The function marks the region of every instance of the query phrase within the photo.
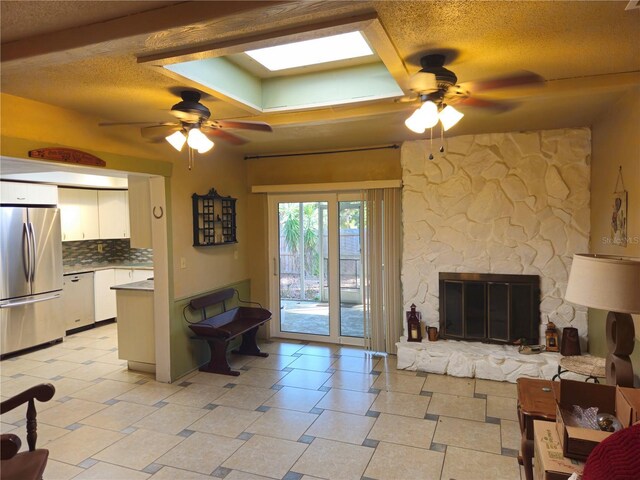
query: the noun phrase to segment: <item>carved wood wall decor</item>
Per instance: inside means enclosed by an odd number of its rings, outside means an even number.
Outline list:
[[[107,165],[105,161],[91,154],[73,149],[67,148],[48,147],[28,151],[28,157],[66,163],[98,167],[104,167]]]

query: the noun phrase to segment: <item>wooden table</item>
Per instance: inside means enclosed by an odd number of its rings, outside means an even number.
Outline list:
[[[524,468],[526,480],[533,480],[533,475],[532,460],[534,448],[533,425],[533,420],[542,420],[555,421],[556,415],[556,404],[554,391],[559,390],[559,382],[554,382],[547,380],[524,378],[517,379],[517,388],[518,400],[517,405],[519,421],[522,435],[521,444],[521,462]]]

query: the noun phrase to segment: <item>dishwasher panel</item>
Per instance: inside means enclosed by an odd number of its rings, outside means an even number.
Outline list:
[[[82,327],[93,325],[95,319],[94,302],[94,285],[93,272],[78,274],[71,274],[63,276],[63,288],[62,301],[65,324],[66,331],[73,330]]]

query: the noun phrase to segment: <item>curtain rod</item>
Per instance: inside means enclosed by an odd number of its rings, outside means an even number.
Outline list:
[[[364,151],[378,150],[383,149],[397,149],[401,147],[395,143],[391,145],[382,146],[376,147],[369,147],[349,149],[324,151],[301,153],[277,154],[269,155],[265,155],[245,156],[244,159],[247,160],[255,159],[274,158],[280,157],[303,156],[340,153],[344,153]]]

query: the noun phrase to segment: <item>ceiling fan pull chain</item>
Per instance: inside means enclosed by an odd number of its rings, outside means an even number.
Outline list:
[[[439,151],[440,153],[444,153],[445,149],[444,148],[444,127],[441,123],[441,145]]]
[[[192,148],[188,147],[188,169],[191,170],[192,170],[193,165],[193,161],[194,157],[193,150]]]
[[[434,158],[432,151],[433,153],[433,129],[431,126],[430,131],[430,149],[429,160],[433,160]]]

